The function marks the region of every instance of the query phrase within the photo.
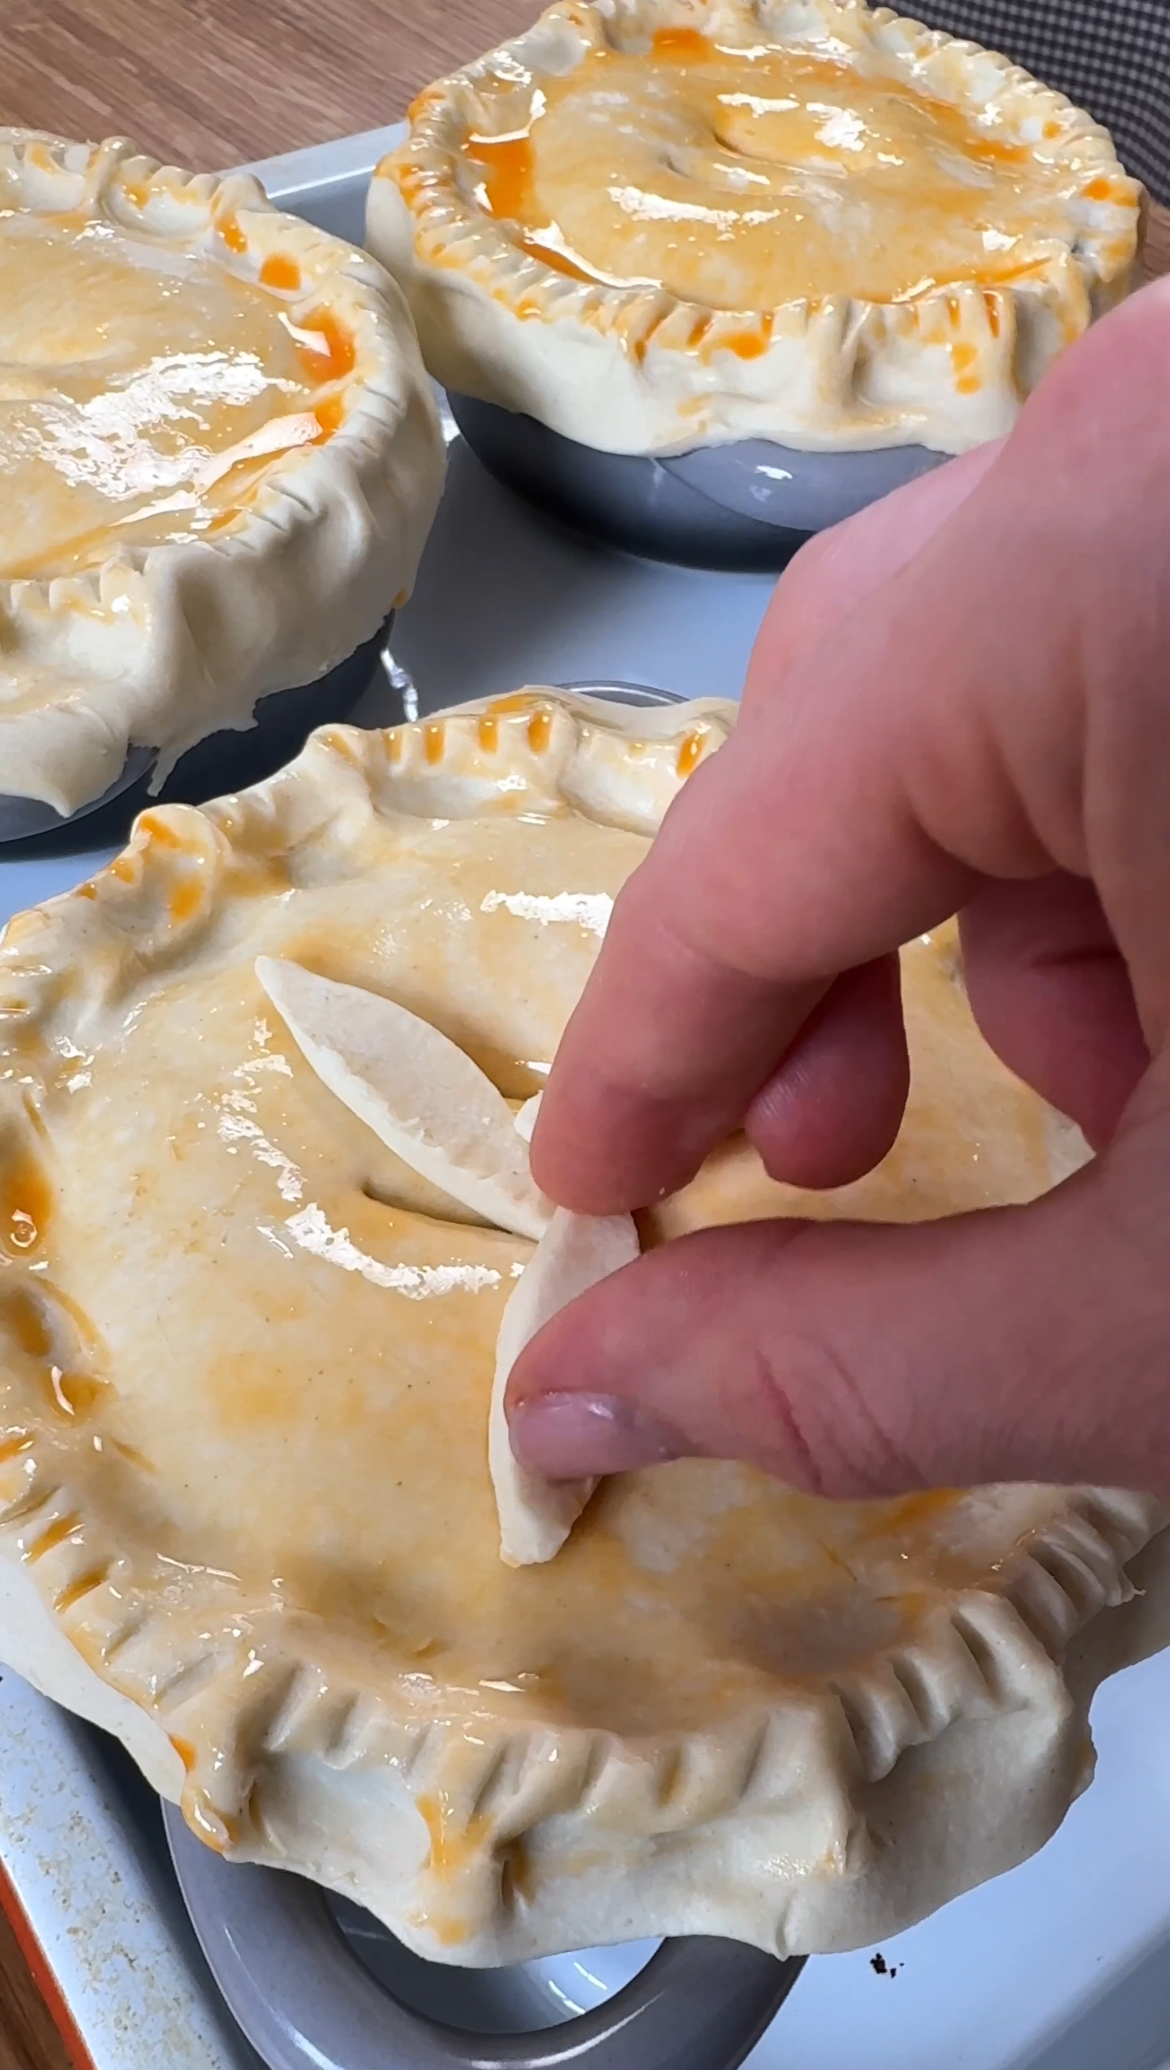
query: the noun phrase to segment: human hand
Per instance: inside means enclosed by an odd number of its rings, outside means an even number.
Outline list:
[[[859,1176],[894,1140],[906,1093],[906,1057],[893,951],[960,910],[969,997],[984,1034],[1008,1065],[1082,1126],[1101,1155],[1036,1204],[899,1227],[781,1221],[705,1231],[653,1251],[561,1312],[517,1363],[508,1395],[513,1442],[524,1462],[552,1476],[610,1472],[687,1453],[745,1458],[815,1491],[846,1497],[1012,1478],[1104,1481],[1170,1493],[1170,414],[1170,285],[1158,284],[1097,325],[1047,376],[1004,446],[967,456],[840,528],[798,557],[779,587],[755,651],[736,734],[690,781],[616,907],[597,969],[564,1038],[532,1146],[537,1180],[556,1200],[598,1214],[649,1203],[685,1182],[714,1145],[742,1124],[774,1177],[820,1187]]]

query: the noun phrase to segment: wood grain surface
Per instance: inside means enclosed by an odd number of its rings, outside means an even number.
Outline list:
[[[167,161],[205,171],[266,156],[388,123],[401,115],[413,94],[432,79],[523,26],[535,14],[534,0],[0,0],[0,120],[86,139],[122,132]],[[69,2070],[68,2060],[6,1921],[0,1912],[0,2070]],[[1170,209],[1151,210],[1147,271],[1170,272]]]
[[[419,87],[525,25],[536,13],[536,0],[0,0],[0,123],[19,123],[86,139],[122,132],[167,161],[200,170],[216,169],[375,127],[399,118]],[[1153,209],[1147,260],[1150,273],[1170,271],[1170,209]]]
[[[6,0],[0,11],[5,46],[0,82],[0,120],[30,123],[68,135],[128,134],[161,157],[200,169],[214,169],[381,125],[398,118],[421,86],[525,24],[536,12],[535,0],[46,0]]]
[[[0,1910],[0,2070],[74,2070],[44,2002],[24,1960],[6,1915]]]

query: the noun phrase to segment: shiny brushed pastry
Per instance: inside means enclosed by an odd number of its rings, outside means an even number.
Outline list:
[[[312,681],[355,651],[409,592],[442,485],[443,446],[409,315],[397,290],[368,256],[273,208],[253,178],[194,176],[158,164],[117,139],[95,148],[0,128],[0,460],[8,495],[0,516],[0,791],[72,812],[117,779],[132,744],[159,750],[158,780],[187,748],[222,727],[246,727],[260,696]]]
[[[595,1481],[551,1484],[521,1467],[511,1448],[504,1398],[512,1367],[525,1345],[560,1308],[640,1253],[632,1217],[594,1218],[551,1207],[531,1181],[524,1129],[489,1079],[456,1044],[429,1023],[383,995],[322,978],[296,964],[259,956],[255,974],[319,1078],[417,1175],[481,1220],[537,1242],[501,1318],[487,1431],[489,1464],[500,1516],[501,1556],[512,1566],[541,1563],[556,1555],[596,1485]],[[539,1094],[520,1111],[530,1119]]]
[[[1141,231],[1143,190],[1121,169],[1106,131],[1004,58],[850,0],[558,0],[531,29],[424,92],[412,107],[410,137],[380,165],[369,192],[367,242],[407,292],[430,371],[449,388],[527,414],[581,444],[621,454],[667,453],[759,437],[810,451],[918,444],[953,453],[1009,430],[1022,401],[1055,355],[1129,288]],[[822,68],[827,102],[804,84],[816,134],[770,141],[766,130],[798,105],[751,71],[772,61]],[[688,44],[704,38],[730,89],[716,101]],[[995,225],[996,186],[1024,194],[1005,231]],[[955,251],[931,251],[932,221],[959,236]],[[985,203],[991,213],[976,258],[965,250]],[[911,271],[883,278],[898,253],[900,224]],[[516,143],[533,153],[525,181],[516,176]],[[881,188],[890,165],[902,182],[892,204]],[[636,53],[654,45],[639,86]],[[811,222],[821,227],[810,253],[802,247]],[[689,243],[706,240],[695,264],[686,263]],[[848,86],[869,99],[852,109]]]
[[[0,1658],[117,1734],[204,1841],[236,1858],[283,1864],[366,1903],[417,1951],[482,1965],[624,1936],[704,1932],[783,1950],[842,1948],[890,1932],[1040,1846],[1089,1775],[1088,1701],[1102,1675],[1160,1642],[1166,1602],[1164,1513],[1148,1499],[1104,1490],[1006,1487],[869,1505],[819,1503],[732,1464],[684,1462],[607,1481],[548,1566],[504,1566],[483,1432],[500,1317],[533,1252],[528,1240],[465,1222],[321,1085],[274,1013],[253,969],[267,955],[402,1001],[470,1053],[510,1102],[539,1090],[618,893],[681,784],[726,737],[733,709],[715,701],[650,713],[538,691],[387,732],[323,731],[281,775],[231,801],[145,813],[125,853],[77,890],[10,923],[0,954]],[[980,1043],[946,929],[903,959],[914,1077],[903,1137],[869,1180],[813,1197],[772,1184],[742,1139],[642,1224],[646,1242],[698,1225],[780,1212],[900,1218],[1029,1197],[1086,1153]]]
[[[500,1516],[501,1556],[512,1566],[544,1562],[559,1550],[597,1483],[591,1480],[553,1485],[522,1468],[512,1452],[505,1412],[506,1387],[515,1359],[544,1323],[580,1293],[639,1254],[632,1217],[594,1218],[552,1209],[532,1183],[521,1133],[504,1098],[467,1055],[432,1025],[381,995],[321,978],[298,965],[260,956],[255,973],[317,1075],[412,1171],[483,1221],[537,1241],[501,1320],[487,1429],[489,1464]]]
[[[411,1169],[472,1214],[495,1226],[538,1241],[548,1225],[552,1208],[535,1187],[510,1108],[490,1080],[459,1046],[421,1017],[380,994],[326,980],[294,964],[260,956],[255,973],[317,1075]]]

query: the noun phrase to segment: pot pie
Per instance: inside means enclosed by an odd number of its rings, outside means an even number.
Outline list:
[[[139,155],[123,140],[92,147],[0,128],[0,779],[0,793],[43,800],[64,815],[101,795],[120,775],[131,743],[159,750],[158,782],[187,747],[221,728],[248,726],[258,697],[314,681],[369,639],[410,588],[443,482],[443,446],[411,322],[397,290],[368,256],[273,208],[253,178],[192,176]]]
[[[1143,190],[1123,172],[1104,129],[1005,59],[853,0],[558,0],[529,31],[425,91],[411,108],[409,138],[379,166],[369,197],[368,244],[406,289],[430,371],[450,389],[530,415],[575,441],[614,453],[651,455],[757,436],[808,450],[916,444],[953,453],[1004,433],[1047,364],[1130,285],[1141,232]]]
[[[892,1931],[1040,1846],[1089,1774],[1088,1699],[1101,1676],[1153,1645],[1163,1513],[1149,1500],[1112,1491],[1012,1486],[859,1505],[814,1500],[738,1465],[687,1461],[603,1482],[554,1559],[516,1568],[502,1560],[487,1440],[497,1334],[535,1245],[500,1224],[499,1194],[473,1211],[391,1149],[354,1103],[397,1096],[351,1033],[344,1099],[300,1046],[330,1047],[310,1012],[314,980],[391,1002],[477,1066],[514,1110],[539,1091],[620,889],[688,773],[726,737],[734,709],[717,701],[647,713],[534,690],[388,732],[320,731],[290,768],[235,799],[146,812],[125,852],[80,888],[10,923],[0,954],[0,1655],[51,1695],[113,1730],[210,1847],[300,1871],[368,1906],[414,1949],[444,1961],[492,1965],[602,1940],[699,1931],[782,1952],[844,1948]],[[643,1244],[707,1222],[790,1212],[904,1218],[1032,1196],[1083,1158],[1083,1145],[985,1049],[966,1008],[951,930],[904,953],[914,1084],[900,1142],[869,1180],[813,1197],[771,1183],[742,1139],[641,1225]],[[448,1186],[475,1153],[446,1144]],[[425,1115],[409,1126],[433,1148],[445,1125]]]

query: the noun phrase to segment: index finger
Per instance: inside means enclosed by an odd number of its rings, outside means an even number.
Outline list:
[[[751,1102],[839,971],[870,960],[870,940],[886,946],[939,920],[959,902],[968,874],[924,850],[910,825],[894,826],[885,812],[849,857],[827,853],[835,844],[811,820],[808,795],[795,790],[773,741],[745,718],[736,734],[693,778],[671,809],[650,853],[618,897],[596,969],[562,1039],[533,1142],[534,1171],[545,1192],[584,1213],[610,1213],[647,1204],[686,1183],[711,1148],[738,1126]],[[834,775],[834,793],[850,800],[849,817],[858,829],[862,786],[882,779],[856,760]],[[902,852],[901,883],[870,913],[860,902],[878,872],[891,879],[882,849]]]
[[[1089,335],[1047,378],[1010,440],[962,502],[894,576],[864,595],[830,636],[805,646],[775,690],[753,678],[737,733],[687,782],[645,861],[619,896],[597,967],[562,1042],[533,1143],[534,1171],[546,1192],[581,1211],[605,1213],[645,1204],[686,1181],[709,1149],[735,1126],[833,977],[888,952],[960,906],[982,876],[1036,876],[1056,866],[1087,873],[1079,787],[1087,657],[1101,651],[1101,622],[1162,549],[1142,535],[1136,512],[1149,495],[1150,440],[1140,426],[1164,340],[1160,309],[1141,326],[1138,299]],[[1134,627],[1112,640],[1112,669],[1121,672],[1118,642],[1145,639]],[[1071,498],[1068,484],[1091,481],[1095,496]],[[1135,653],[1131,671],[1141,673],[1156,657]]]

